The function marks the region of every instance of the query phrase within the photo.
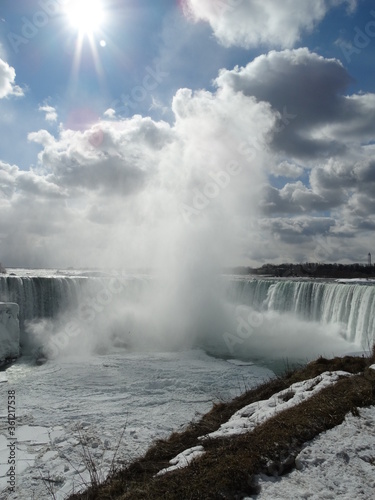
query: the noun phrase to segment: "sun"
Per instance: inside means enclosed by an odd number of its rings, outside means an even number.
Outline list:
[[[71,27],[77,30],[82,35],[91,35],[96,32],[99,31],[105,20],[105,12],[102,4],[100,0],[70,0],[65,4],[64,8],[66,16]]]

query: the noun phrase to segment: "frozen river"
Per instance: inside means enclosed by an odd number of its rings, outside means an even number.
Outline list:
[[[201,350],[192,350],[184,352],[164,353],[119,353],[76,359],[53,360],[39,367],[24,357],[0,375],[1,406],[0,413],[0,499],[18,499],[23,500],[51,498],[49,488],[53,488],[56,499],[62,499],[88,481],[89,477],[84,465],[81,441],[86,440],[88,450],[104,475],[110,466],[118,443],[124,430],[117,459],[125,461],[143,453],[154,439],[164,437],[210,409],[214,401],[230,399],[274,374],[270,370],[247,363],[230,362],[208,356]],[[8,457],[10,440],[7,427],[7,395],[9,390],[14,390],[16,398],[16,436],[17,440],[16,459],[16,493],[8,493],[7,488]]]

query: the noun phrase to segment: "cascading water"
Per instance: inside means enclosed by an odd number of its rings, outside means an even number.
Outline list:
[[[375,339],[375,284],[356,283],[348,284],[332,282],[300,281],[294,281],[270,279],[250,279],[236,282],[231,296],[239,303],[251,306],[260,311],[276,311],[282,313],[292,313],[305,320],[318,322],[326,324],[338,323],[342,325],[345,339],[360,345],[366,345]]]
[[[82,292],[87,281],[87,278],[53,277],[24,277],[11,276],[0,278],[0,301],[5,302],[13,302],[19,305],[20,316],[19,317],[21,329],[24,328],[25,321],[40,318],[53,318],[66,309],[77,303],[79,297]]]
[[[73,319],[76,323],[85,324],[90,330],[100,318],[100,314],[104,313],[104,316],[110,316],[112,306],[116,299],[124,304],[139,302],[143,290],[148,287],[150,281],[142,277],[133,278],[69,276],[0,276],[0,302],[15,303],[19,305],[19,321],[22,345],[27,346],[27,350],[32,349],[34,340],[30,340],[31,324],[42,324],[43,320],[51,320],[50,323],[46,323],[49,337],[54,335],[53,325],[58,323],[67,324]],[[102,335],[105,336],[105,328]]]
[[[0,281],[0,301],[18,303],[20,312],[21,341],[27,340],[26,326],[30,320],[55,319],[68,311],[68,315],[62,319],[64,326],[75,316],[75,330],[82,329],[91,331],[100,324],[98,336],[108,339],[115,329],[121,338],[122,332],[136,340],[144,335],[146,346],[152,339],[159,320],[157,307],[153,307],[154,296],[163,292],[150,285],[156,282],[148,278],[63,276],[37,277],[1,276]],[[341,333],[345,340],[359,346],[368,347],[375,338],[375,286],[371,284],[346,284],[326,281],[242,278],[224,278],[225,300],[218,300],[223,305],[244,306],[264,314],[267,321],[272,322],[272,311],[284,317],[294,317],[307,322],[316,322],[322,325],[341,325]],[[208,320],[199,322],[199,329],[209,329],[214,320],[218,318],[218,310],[206,311],[206,304],[194,311],[189,309],[188,296],[176,301],[181,307],[171,320],[162,323],[161,330],[170,329],[175,336],[183,315],[206,315]],[[235,335],[238,321],[232,308],[230,322],[226,326],[217,321],[212,329],[210,340],[212,344],[222,345],[226,327]],[[259,340],[263,335],[261,326],[256,332]],[[249,353],[253,348],[254,336],[249,341]],[[250,327],[243,327],[243,331],[250,331]],[[113,322],[108,328],[108,317]],[[166,309],[167,317],[171,316],[170,311]],[[167,340],[172,346],[172,336]],[[213,290],[213,294],[221,292]],[[207,332],[202,332],[203,338]],[[219,351],[225,355],[225,350]]]

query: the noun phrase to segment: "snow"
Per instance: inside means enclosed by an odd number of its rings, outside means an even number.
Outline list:
[[[375,279],[367,278],[353,278],[349,279],[337,279],[335,280],[336,282],[346,284],[346,283],[355,284],[375,284]]]
[[[211,409],[213,401],[230,400],[239,395],[244,377],[251,388],[275,375],[270,370],[256,366],[236,366],[223,360],[210,357],[200,350],[172,353],[129,353],[124,351],[114,354],[77,359],[54,360],[38,367],[26,358],[21,358],[5,372],[4,381],[0,385],[0,459],[2,464],[6,463],[8,455],[7,444],[7,409],[4,403],[8,389],[16,392],[17,482],[17,492],[13,494],[1,490],[6,487],[6,466],[0,468],[0,500],[28,500],[32,498],[43,500],[52,498],[41,478],[51,478],[56,483],[49,483],[54,489],[56,499],[62,500],[74,489],[82,488],[90,482],[89,474],[84,464],[82,442],[98,466],[100,478],[104,480],[114,458],[117,446],[124,431],[116,459],[127,462],[143,454],[155,439],[167,437]]]
[[[54,269],[38,269],[16,268],[8,268],[8,274],[3,276],[32,277],[54,278],[57,277],[112,277],[134,277],[149,276],[138,273],[128,272],[124,272],[116,270],[104,269],[93,269],[89,270],[79,269],[70,269],[68,270],[52,268]]]
[[[262,474],[258,478],[261,493],[252,497],[261,500],[275,500],[306,499],[315,500],[339,498],[343,500],[361,499],[365,500],[374,499],[375,483],[374,467],[375,461],[375,407],[359,408],[359,417],[349,413],[342,424],[317,436],[314,440],[306,443],[296,458],[296,469],[282,477],[270,477]],[[237,433],[248,432],[278,412],[298,404],[329,385],[336,382],[341,376],[351,376],[346,372],[327,372],[316,378],[292,385],[289,389],[280,392],[269,399],[245,407],[237,413],[215,433],[208,435],[212,437],[230,436]],[[204,447],[198,446],[184,451],[170,461],[171,467],[161,470],[158,475],[188,466],[195,458],[204,455]],[[290,396],[292,391],[296,394],[286,402],[282,400],[286,396]]]
[[[369,368],[373,370],[375,370],[375,364],[374,364],[369,367]]]
[[[225,423],[216,431],[201,437],[200,439],[229,437],[252,431],[258,425],[279,413],[296,405],[310,398],[323,389],[334,383],[341,377],[346,377],[351,375],[341,370],[336,372],[325,372],[321,375],[314,378],[293,384],[289,388],[275,394],[269,399],[250,404],[238,411]]]
[[[173,459],[169,462],[171,466],[160,471],[156,475],[158,476],[166,474],[166,473],[174,471],[178,469],[184,468],[191,464],[193,460],[201,456],[205,453],[203,446],[197,446],[188,449],[179,454]]]
[[[19,345],[20,333],[18,317],[19,311],[18,305],[13,303],[4,303],[0,302],[0,363],[8,358],[14,358],[19,356]]]
[[[375,456],[375,407],[359,409],[360,416],[353,416],[350,412],[342,424],[320,435],[312,441],[306,444],[296,459],[297,470],[293,470],[290,474],[280,478],[270,478],[262,475],[260,483],[261,489],[260,493],[256,498],[268,500],[278,499],[276,500],[305,499],[314,500],[339,498],[343,500],[364,499],[368,500],[375,498],[375,476],[374,472]]]

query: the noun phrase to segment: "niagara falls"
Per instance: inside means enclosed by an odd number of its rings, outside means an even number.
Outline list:
[[[374,499],[375,430],[375,12],[372,0],[81,0],[1,0],[0,5],[0,500],[269,500]]]
[[[361,279],[344,281],[336,279],[283,277],[207,273],[196,277],[190,268],[190,281],[177,284],[164,276],[101,271],[12,269],[0,276],[2,361],[9,361],[2,382],[13,387],[18,398],[18,472],[23,491],[36,490],[42,499],[48,490],[35,474],[47,469],[59,499],[90,480],[89,471],[81,463],[80,441],[83,435],[100,463],[101,479],[105,478],[121,437],[125,441],[117,460],[125,460],[144,452],[152,441],[167,434],[209,408],[212,401],[218,398],[227,401],[239,396],[244,388],[254,386],[284,371],[286,366],[303,365],[319,356],[343,356],[350,353],[368,351],[373,343],[375,295],[375,282]],[[7,311],[8,323],[2,319]]]
[[[0,297],[3,303],[18,304],[16,315],[19,319],[20,334],[15,336],[14,354],[18,352],[22,344],[24,353],[47,359],[81,350],[82,355],[109,351],[119,346],[131,349],[152,350],[184,347],[201,348],[225,358],[236,355],[246,361],[287,359],[297,361],[311,360],[317,356],[369,349],[372,344],[375,319],[375,281],[355,280],[343,283],[338,280],[254,277],[224,275],[185,282],[179,290],[167,279],[159,281],[152,276],[128,276],[117,273],[90,278],[90,273],[57,272],[57,276],[49,275],[47,271],[21,271],[19,276],[0,276]],[[207,291],[207,295],[193,301],[191,297],[202,293],[202,289]],[[12,356],[11,350],[2,360]]]

